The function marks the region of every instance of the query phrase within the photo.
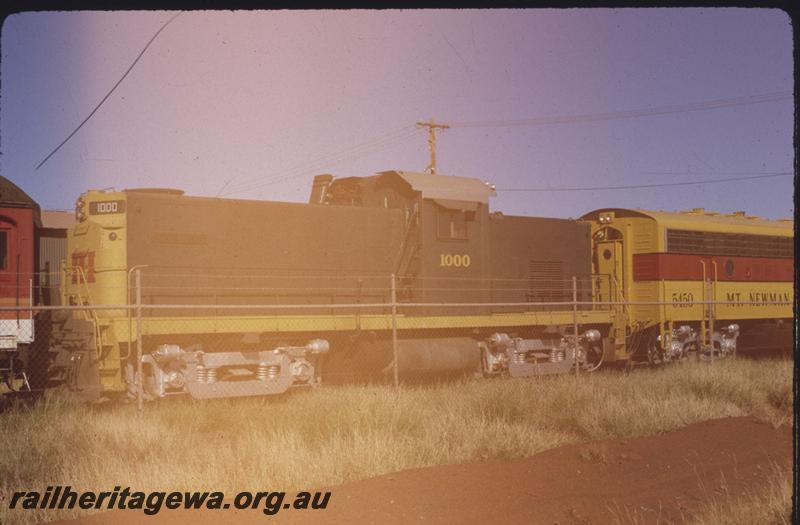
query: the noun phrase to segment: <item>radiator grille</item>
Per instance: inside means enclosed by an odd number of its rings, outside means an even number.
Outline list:
[[[667,234],[667,252],[684,254],[760,257],[792,258],[794,254],[794,239],[790,237],[766,236],[759,235],[715,232],[705,232],[668,229]]]
[[[527,296],[529,302],[554,302],[571,301],[571,284],[565,281],[562,261],[537,261],[531,260],[529,263],[529,276],[528,278],[529,288]]]

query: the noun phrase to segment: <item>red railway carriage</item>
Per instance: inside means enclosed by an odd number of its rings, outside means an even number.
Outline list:
[[[20,307],[30,306],[33,300],[37,230],[41,226],[39,205],[22,190],[9,180],[0,176],[0,305],[5,306]],[[0,311],[0,369],[10,369],[19,345],[32,343],[34,335],[32,314],[17,310],[15,311]]]
[[[19,388],[31,388],[36,381],[30,375],[23,372],[32,358],[36,339],[47,335],[50,327],[48,312],[36,314],[29,307],[42,304],[50,305],[59,303],[59,265],[64,258],[66,247],[66,228],[74,222],[71,212],[41,212],[38,204],[20,188],[6,178],[0,177],[0,306],[8,309],[0,311],[0,382],[12,390]]]

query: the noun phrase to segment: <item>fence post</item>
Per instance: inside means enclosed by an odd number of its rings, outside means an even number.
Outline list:
[[[399,386],[398,354],[397,333],[397,323],[396,316],[397,312],[396,289],[396,279],[395,274],[391,274],[391,313],[392,335],[393,367],[393,380],[395,388]]]
[[[136,331],[137,353],[137,408],[140,415],[143,409],[143,381],[142,358],[142,333],[141,304],[142,300],[141,291],[141,270],[137,268],[135,271],[136,293]]]
[[[578,334],[577,291],[577,277],[572,275],[573,315],[574,344],[575,373],[577,378],[579,375],[578,351],[579,345]]]
[[[710,361],[712,365],[714,362],[714,319],[715,312],[714,312],[716,297],[714,282],[709,277],[708,286],[709,290],[708,297],[711,299],[712,303],[708,304],[708,330],[709,334],[708,338],[710,345]],[[715,276],[716,278],[716,262],[712,260]]]

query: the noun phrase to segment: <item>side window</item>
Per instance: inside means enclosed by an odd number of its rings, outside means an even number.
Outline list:
[[[8,253],[8,232],[5,230],[0,230],[0,270],[6,270],[9,268]]]
[[[466,213],[459,210],[439,210],[438,219],[438,226],[437,235],[439,239],[460,240],[466,240],[467,236]]]

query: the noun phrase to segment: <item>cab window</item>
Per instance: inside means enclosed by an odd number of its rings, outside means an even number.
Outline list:
[[[0,230],[0,270],[6,270],[9,268],[8,253],[8,232],[5,230]]]
[[[438,228],[437,235],[439,239],[454,240],[467,240],[467,220],[465,211],[455,210],[440,210],[438,216]]]

